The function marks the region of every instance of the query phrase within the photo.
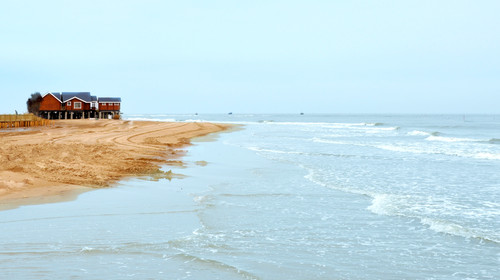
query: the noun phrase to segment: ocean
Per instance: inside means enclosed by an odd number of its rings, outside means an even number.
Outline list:
[[[206,121],[240,124],[242,129],[219,134],[211,141],[199,139],[186,149],[185,167],[164,166],[165,170],[186,175],[184,179],[162,180],[133,179],[121,182],[118,186],[85,193],[73,201],[50,204],[24,206],[0,212],[0,279],[500,279],[500,115],[265,115],[243,114],[221,115],[124,115],[128,120],[186,121]]]

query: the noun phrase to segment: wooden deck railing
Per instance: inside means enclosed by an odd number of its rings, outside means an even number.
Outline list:
[[[15,115],[17,114],[0,115],[0,129],[9,128],[31,127],[40,126],[47,126],[55,124],[52,120],[47,120],[36,116],[30,113],[31,114],[27,114]]]

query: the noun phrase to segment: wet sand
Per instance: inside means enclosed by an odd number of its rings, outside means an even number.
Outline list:
[[[10,208],[17,204],[26,204],[43,203],[69,199],[80,193],[93,188],[109,187],[121,180],[132,177],[144,176],[155,178],[172,178],[172,173],[160,170],[161,165],[183,165],[180,157],[183,153],[182,148],[190,144],[190,139],[229,129],[229,125],[206,123],[178,123],[112,120],[60,120],[52,127],[41,127],[28,130],[1,130],[0,137],[0,210]]]

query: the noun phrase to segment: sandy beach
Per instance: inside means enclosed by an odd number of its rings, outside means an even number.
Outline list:
[[[57,199],[70,193],[80,192],[93,188],[98,188],[111,186],[120,180],[137,176],[146,176],[156,178],[171,178],[172,174],[160,170],[160,166],[165,164],[182,165],[180,158],[183,152],[181,148],[189,145],[192,138],[226,130],[230,126],[210,123],[179,123],[112,120],[59,120],[51,127],[40,127],[27,130],[4,130],[0,132],[0,208],[6,208],[11,203],[25,204],[47,202],[48,199]]]

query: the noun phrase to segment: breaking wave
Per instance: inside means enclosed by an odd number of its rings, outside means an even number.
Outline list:
[[[416,130],[414,130],[412,131],[407,133],[407,135],[412,136],[438,136],[442,133],[438,132],[428,132]]]
[[[396,143],[391,144],[369,143],[362,143],[346,141],[330,140],[316,137],[310,140],[317,143],[333,144],[336,145],[347,145],[369,147],[390,151],[417,154],[432,154],[458,157],[493,160],[500,160],[500,153],[491,152],[491,151],[472,150],[466,147],[461,149],[450,147],[434,146],[424,145],[419,143],[415,143],[411,145],[404,145]]]
[[[441,233],[470,238],[475,238],[497,243],[500,243],[500,234],[490,230],[471,228],[461,225],[456,222],[429,217],[424,214],[428,212],[432,213],[436,211],[445,211],[449,209],[461,208],[457,205],[447,205],[444,209],[442,204],[437,200],[425,197],[418,197],[410,195],[382,194],[364,190],[342,186],[335,186],[324,182],[316,177],[314,170],[309,168],[304,168],[310,171],[304,178],[318,185],[348,193],[367,196],[372,198],[372,204],[366,208],[375,214],[390,216],[398,216],[407,218],[418,219],[420,223],[432,230]]]
[[[190,254],[186,253],[179,253],[173,257],[181,260],[185,263],[191,263],[196,266],[211,268],[217,269],[222,272],[232,275],[232,277],[242,277],[243,279],[256,280],[261,278],[249,272],[229,264],[223,262],[208,258],[200,257]]]
[[[498,138],[490,138],[492,139],[488,140],[489,143],[494,144],[500,144],[500,139]]]
[[[450,137],[438,136],[432,135],[428,137],[424,140],[431,141],[450,142],[476,142],[480,141],[480,140],[469,138],[464,138]]]
[[[431,212],[435,210],[439,208],[441,210],[443,206],[424,199],[424,200],[408,195],[378,194],[373,197],[372,203],[367,209],[376,214],[391,216],[398,216],[418,219],[420,223],[426,226],[430,229],[437,232],[468,238],[475,238],[493,242],[500,243],[500,235],[489,230],[470,228],[459,224],[459,223],[447,220],[428,217],[418,213],[427,210]],[[436,209],[425,209],[429,207],[436,208]],[[459,207],[457,206],[449,206],[452,207]]]
[[[343,154],[323,153],[300,152],[298,151],[288,151],[271,149],[267,149],[255,147],[251,146],[253,147],[247,147],[247,149],[253,151],[261,153],[274,154],[290,154],[295,155],[316,156],[322,156],[341,157],[343,158],[348,157],[355,157],[352,155]]]

